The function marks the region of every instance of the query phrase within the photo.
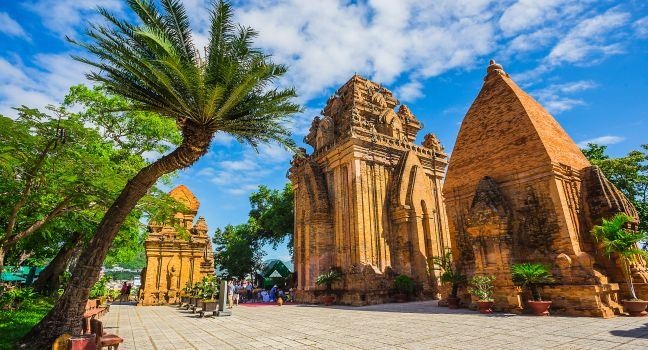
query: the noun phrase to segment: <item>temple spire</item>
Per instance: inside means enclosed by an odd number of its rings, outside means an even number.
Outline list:
[[[490,77],[498,75],[502,75],[508,77],[510,76],[505,72],[501,64],[496,63],[494,59],[489,60],[489,65],[487,68],[487,74],[484,78],[484,80],[488,79]]]

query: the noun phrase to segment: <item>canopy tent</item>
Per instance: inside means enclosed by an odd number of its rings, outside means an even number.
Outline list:
[[[270,288],[275,285],[282,287],[286,284],[286,279],[291,275],[291,269],[283,261],[276,259],[265,261],[263,266],[260,272],[260,275],[263,276],[263,288]]]
[[[3,282],[14,282],[23,283],[27,280],[15,273],[7,272],[2,272],[0,279]]]

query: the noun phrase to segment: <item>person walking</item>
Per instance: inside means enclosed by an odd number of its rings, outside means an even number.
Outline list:
[[[127,294],[128,286],[126,281],[124,281],[121,288],[120,293],[120,297],[119,301],[122,302],[124,302],[124,298],[125,300]]]
[[[251,282],[248,282],[246,288],[246,298],[247,302],[251,302],[253,297],[253,287]]]
[[[237,307],[239,304],[240,295],[242,287],[241,286],[240,282],[237,282],[234,286],[233,302],[234,302]]]
[[[232,280],[231,279],[228,283],[227,288],[227,295],[228,307],[230,310],[233,306],[233,299],[234,289],[234,285]]]
[[[132,288],[132,284],[130,283],[127,284],[126,293],[126,302],[129,302],[130,300],[130,296]]]

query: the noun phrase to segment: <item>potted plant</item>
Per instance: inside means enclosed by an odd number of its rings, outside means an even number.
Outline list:
[[[554,279],[549,268],[543,264],[537,263],[522,263],[520,264],[513,264],[511,267],[513,282],[517,285],[530,290],[533,300],[528,300],[528,304],[532,311],[537,316],[548,316],[552,301],[543,301],[540,294],[540,287],[553,283]]]
[[[623,300],[624,309],[632,316],[642,316],[646,315],[646,308],[648,305],[648,301],[639,299],[636,295],[632,279],[630,265],[633,260],[639,257],[648,257],[648,253],[638,247],[638,243],[646,240],[646,233],[642,232],[637,232],[626,229],[626,227],[633,219],[629,216],[622,213],[618,213],[609,220],[603,219],[601,225],[594,226],[591,232],[610,259],[614,254],[619,258],[624,276],[629,290],[630,300]]]
[[[208,312],[216,313],[218,309],[218,305],[217,296],[219,291],[218,282],[215,276],[205,276],[202,283],[203,287],[202,292],[203,292],[202,309],[200,312],[200,317],[204,317],[205,313]]]
[[[395,288],[398,292],[395,297],[397,302],[406,302],[409,296],[414,292],[415,284],[413,280],[407,275],[402,274],[395,277],[394,284]]]
[[[204,287],[202,283],[203,282],[196,282],[194,285],[193,290],[194,296],[192,306],[191,304],[192,313],[195,313],[198,307],[201,305],[203,297],[203,291]]]
[[[475,275],[470,279],[469,284],[468,292],[477,298],[477,302],[478,309],[481,314],[488,314],[492,313],[492,307],[494,303],[493,294],[493,281],[495,280],[495,276],[489,275]]]
[[[316,280],[316,285],[325,285],[325,294],[322,298],[322,302],[327,306],[331,306],[334,300],[334,296],[331,294],[332,288],[332,284],[342,279],[342,275],[338,270],[331,269],[329,272],[319,275]]]
[[[451,250],[447,249],[444,255],[433,259],[435,269],[442,271],[440,279],[442,283],[451,285],[451,292],[447,299],[448,307],[454,309],[459,308],[458,288],[466,282],[466,277],[460,273],[453,263]]]

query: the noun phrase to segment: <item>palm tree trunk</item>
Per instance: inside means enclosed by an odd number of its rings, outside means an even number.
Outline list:
[[[626,279],[627,284],[631,298],[631,300],[633,300],[638,299],[635,292],[634,286],[632,280],[632,276],[631,272],[630,267],[626,258],[622,256],[621,261],[622,259],[622,266]]]
[[[126,185],[119,196],[106,213],[96,230],[95,234],[79,257],[78,261],[72,273],[71,279],[64,293],[57,301],[53,308],[21,341],[27,348],[40,349],[49,347],[55,338],[65,333],[72,334],[81,334],[81,321],[91,288],[98,279],[101,267],[115,237],[126,218],[138,202],[162,175],[190,166],[208,151],[213,133],[203,128],[187,122],[183,127],[183,143],[172,152],[139,171]]]
[[[72,258],[79,249],[83,240],[83,236],[80,232],[75,232],[68,243],[63,246],[55,257],[39,275],[33,286],[36,291],[45,295],[50,295],[58,289],[61,275],[62,275]]]

